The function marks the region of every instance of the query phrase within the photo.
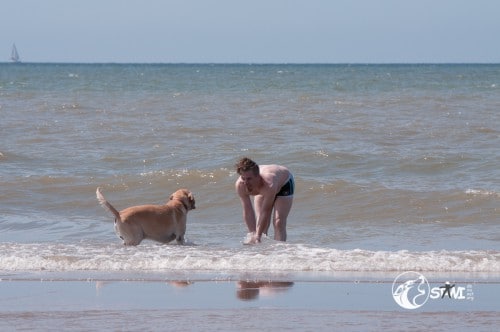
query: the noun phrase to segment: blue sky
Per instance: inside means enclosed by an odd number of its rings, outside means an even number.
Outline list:
[[[500,63],[500,0],[301,0],[125,0],[18,0],[12,1],[2,0],[0,16],[0,61],[8,61],[12,44],[16,43],[22,61],[28,62],[205,63],[430,63]]]

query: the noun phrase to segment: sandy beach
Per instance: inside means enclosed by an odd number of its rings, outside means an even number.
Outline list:
[[[238,280],[231,276],[207,277],[200,275],[190,279],[161,278],[157,276],[135,276],[127,280],[119,277],[99,275],[96,279],[72,275],[47,275],[40,277],[35,275],[15,276],[3,276],[0,285],[0,327],[3,331],[12,330],[51,330],[57,325],[63,330],[100,330],[105,329],[139,331],[184,329],[191,330],[264,330],[285,329],[298,331],[341,330],[345,331],[376,330],[396,331],[410,328],[431,331],[463,330],[473,328],[477,331],[489,331],[500,323],[498,300],[500,293],[500,282],[492,278],[482,278],[473,282],[458,278],[457,285],[467,288],[466,299],[447,298],[430,300],[421,308],[410,310],[399,307],[391,295],[392,280],[389,275],[372,278],[346,275],[335,278],[292,278],[260,279],[250,278]]]

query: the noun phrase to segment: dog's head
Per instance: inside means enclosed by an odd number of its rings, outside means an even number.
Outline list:
[[[170,196],[170,200],[176,200],[182,202],[182,203],[188,211],[194,209],[195,209],[195,200],[193,195],[189,190],[185,189],[179,189]]]

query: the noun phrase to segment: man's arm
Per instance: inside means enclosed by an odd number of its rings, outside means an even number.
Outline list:
[[[249,232],[254,233],[256,232],[256,219],[255,214],[250,197],[245,191],[242,182],[237,181],[235,185],[237,193],[240,198],[243,210],[243,217],[244,221],[248,228]]]
[[[267,232],[269,228],[271,220],[271,216],[275,198],[272,193],[268,193],[264,196],[256,197],[255,203],[258,214],[257,226],[256,231],[256,239],[255,237],[256,242],[260,242],[262,234]]]

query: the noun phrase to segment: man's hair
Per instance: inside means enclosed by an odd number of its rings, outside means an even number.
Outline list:
[[[251,171],[256,175],[260,174],[259,173],[259,167],[257,163],[256,163],[252,160],[246,157],[242,157],[235,166],[237,173],[241,175],[244,172]]]

